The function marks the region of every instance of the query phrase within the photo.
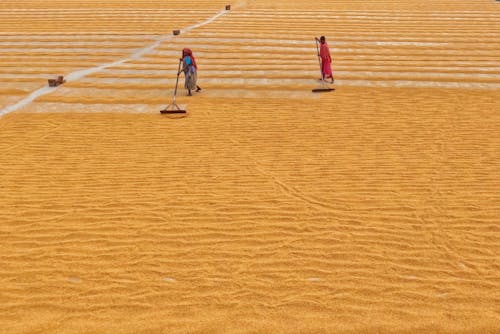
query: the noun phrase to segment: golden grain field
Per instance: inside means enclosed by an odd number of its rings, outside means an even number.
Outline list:
[[[205,0],[189,4],[184,1],[136,0],[80,1],[72,0],[3,0],[0,4],[0,288],[0,333],[500,333],[500,2],[479,0],[287,1],[239,0],[226,12],[227,1]],[[171,101],[180,49],[190,46],[198,58],[201,93],[189,98],[181,88],[178,101],[189,109],[186,117],[160,115],[158,111]],[[321,95],[311,93],[319,78],[314,36],[326,35],[332,52],[336,91]],[[47,88],[47,79],[63,74],[68,82],[56,88]],[[181,36],[172,36],[173,29],[181,29]]]

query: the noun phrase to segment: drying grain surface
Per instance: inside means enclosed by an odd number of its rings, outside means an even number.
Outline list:
[[[500,332],[500,117],[498,102],[500,87],[500,4],[490,1],[316,1],[240,1],[224,12],[225,1],[202,1],[187,11],[182,1],[73,1],[5,0],[0,3],[0,235],[0,333],[494,333]],[[188,106],[188,116],[164,117],[157,112],[170,102],[180,48],[190,46],[198,57],[202,93],[188,99],[182,88],[179,103]],[[337,91],[320,96],[309,93],[317,84],[317,63],[312,35],[328,37],[334,60]],[[52,90],[45,87],[47,78],[65,74],[69,82]],[[182,36],[172,37],[171,29],[182,29]]]

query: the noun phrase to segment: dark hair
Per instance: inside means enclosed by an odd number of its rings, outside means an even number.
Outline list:
[[[326,40],[325,36],[321,36],[320,39],[321,40]]]

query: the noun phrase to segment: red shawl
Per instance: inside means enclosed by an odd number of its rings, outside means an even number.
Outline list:
[[[327,63],[331,63],[331,58],[329,48],[327,43],[325,42],[324,44],[320,44],[320,56],[323,62]]]

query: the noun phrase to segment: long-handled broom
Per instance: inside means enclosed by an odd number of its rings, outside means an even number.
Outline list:
[[[321,87],[314,89],[312,89],[312,92],[317,93],[334,91],[336,89],[327,86],[327,84],[323,76],[322,63],[321,63],[319,47],[317,38],[315,39],[317,51],[319,65],[320,69],[321,81]]]
[[[176,84],[174,92],[173,99],[172,103],[170,104],[164,109],[159,112],[162,114],[183,114],[187,113],[187,110],[183,109],[176,104],[176,97],[179,79],[179,77],[181,73],[181,68],[182,60],[180,60],[177,75]]]

